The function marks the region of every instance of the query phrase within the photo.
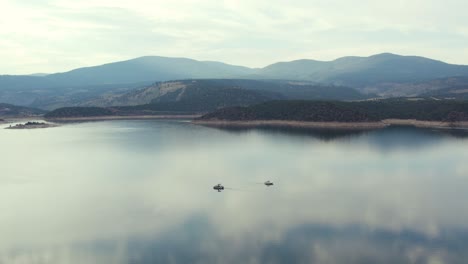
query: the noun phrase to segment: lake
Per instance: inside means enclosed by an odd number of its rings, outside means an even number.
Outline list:
[[[468,256],[468,132],[392,127],[377,131],[355,132],[279,129],[221,129],[198,126],[182,121],[135,120],[131,121],[110,121],[70,124],[55,128],[28,130],[0,130],[0,264],[65,264],[234,263],[467,263]],[[222,193],[212,189],[219,182],[227,188]],[[271,180],[275,186],[267,187],[262,183]]]

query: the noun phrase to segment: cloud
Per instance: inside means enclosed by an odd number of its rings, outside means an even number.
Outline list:
[[[147,55],[187,57],[203,60],[217,60],[235,64],[257,67],[262,67],[273,62],[303,58],[328,60],[347,55],[369,55],[380,52],[391,52],[426,56],[454,63],[468,64],[468,58],[463,47],[468,41],[467,30],[468,20],[463,11],[468,8],[468,2],[459,0],[403,1],[376,1],[366,0],[354,2],[340,0],[324,1],[260,1],[206,0],[157,1],[143,0],[126,1],[120,0],[94,0],[72,1],[68,0],[28,1],[0,0],[0,8],[3,12],[0,21],[0,56],[4,58],[0,69],[1,73],[53,72]]]

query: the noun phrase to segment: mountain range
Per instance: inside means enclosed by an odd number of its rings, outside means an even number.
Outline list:
[[[309,80],[324,83],[329,83],[359,88],[375,85],[375,84],[392,82],[401,83],[420,81],[455,76],[468,76],[468,66],[448,64],[443,62],[422,57],[412,56],[402,56],[388,53],[384,53],[367,57],[344,57],[329,62],[310,60],[300,60],[289,62],[284,62],[273,64],[264,68],[259,71],[259,76],[282,79]]]
[[[101,102],[106,98],[124,98],[139,90],[154,87],[156,83],[178,80],[207,79],[237,79],[244,80],[244,86],[253,87],[246,84],[246,80],[262,80],[264,85],[265,80],[284,96],[293,98],[297,90],[289,89],[284,83],[305,83],[310,87],[328,87],[322,93],[330,91],[339,99],[348,100],[356,99],[356,93],[387,97],[400,96],[437,95],[437,90],[447,90],[442,95],[451,95],[455,97],[465,97],[468,91],[468,66],[450,64],[422,57],[398,55],[387,53],[365,57],[344,57],[332,61],[300,60],[276,63],[262,68],[251,68],[231,65],[219,62],[199,61],[183,58],[173,58],[149,56],[91,67],[81,68],[62,73],[27,75],[0,75],[0,102],[50,109],[64,106],[89,105],[93,102]],[[352,96],[347,98],[342,87],[348,87]],[[283,88],[278,88],[279,84],[273,80],[283,81]],[[232,80],[232,88],[236,87]],[[155,98],[147,98],[147,102]],[[342,93],[341,97],[336,93]]]

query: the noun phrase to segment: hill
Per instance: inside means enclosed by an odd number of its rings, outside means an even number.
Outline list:
[[[446,78],[438,80],[435,80],[427,85],[432,88],[427,90],[421,93],[421,96],[428,97],[432,97],[446,99],[460,99],[464,100],[468,99],[468,77],[460,77],[456,78]],[[435,86],[438,89],[434,89]]]
[[[127,102],[142,103],[128,106],[94,107],[72,107],[60,108],[50,112],[45,116],[49,118],[82,117],[115,115],[126,116],[137,115],[184,114],[203,113],[230,106],[244,106],[281,98],[278,94],[261,91],[248,90],[237,87],[231,87],[209,86],[206,83],[197,81],[186,85],[182,85],[178,83],[169,83],[159,84],[149,91],[145,90],[135,94],[124,96]],[[119,98],[116,102],[122,102],[123,98]]]
[[[258,102],[260,98],[248,102],[242,96],[246,96],[247,92],[256,97],[262,96],[262,101],[278,99],[343,100],[356,100],[368,98],[354,89],[347,87],[318,85],[307,82],[294,82],[267,80],[223,79],[205,79],[203,80],[183,80],[163,82],[159,82],[152,85],[125,93],[112,95],[106,95],[76,103],[80,106],[98,106],[102,107],[117,106],[127,106],[138,105],[161,102],[184,102],[200,100],[207,104],[212,104],[211,100],[221,100],[220,96],[224,97],[224,101],[232,100],[231,105],[241,101],[241,105],[249,104],[254,101]],[[215,93],[218,88],[220,93]]]
[[[247,107],[240,107],[224,108],[202,116],[200,120],[250,121],[257,120],[276,120],[299,121],[330,122],[369,122],[380,121],[386,119],[415,119],[419,120],[452,122],[457,121],[468,121],[468,102],[464,101],[442,100],[419,100],[397,99],[391,99],[387,100],[378,100],[354,102],[320,101],[272,101]]]
[[[364,93],[373,93],[383,97],[413,97],[417,96],[422,97],[430,97],[445,98],[462,99],[464,92],[462,91],[468,89],[468,76],[462,76],[458,77],[449,77],[416,82],[400,83],[383,83],[362,89]]]
[[[204,79],[233,78],[262,79],[305,80],[323,83],[357,87],[363,87],[379,83],[392,82],[402,83],[456,76],[468,76],[468,66],[448,64],[443,62],[427,58],[415,56],[404,56],[388,53],[384,53],[366,57],[344,57],[331,61],[301,60],[276,63],[260,69],[255,69],[216,62],[198,61],[185,58],[173,58],[154,56],[149,56],[91,67],[82,68],[62,73],[50,74],[42,77],[50,84],[80,86],[148,82],[184,79]]]
[[[402,83],[411,82],[456,76],[468,76],[468,66],[447,64],[443,62],[422,57],[412,56],[404,56],[387,53],[364,57],[345,57],[330,61],[300,60],[289,62],[282,62],[271,65],[259,70],[258,75],[269,78],[299,80],[309,80],[324,83],[329,83],[360,88],[360,89],[382,83]]]
[[[217,78],[238,76],[249,74],[253,70],[245,67],[229,65],[220,62],[200,61],[183,58],[172,58],[153,56],[148,56],[125,61],[116,62],[92,67],[79,68],[71,71],[40,76],[20,75],[16,76],[8,75],[0,75],[0,101],[16,104],[51,109],[58,107],[69,106],[84,97],[90,98],[110,93],[114,94],[127,90],[138,88],[158,81],[162,81],[193,78]]]
[[[27,107],[11,105],[11,104],[0,103],[0,117],[21,117],[38,116],[42,115],[46,113],[46,111],[41,110]]]
[[[45,76],[46,79],[56,83],[68,84],[72,84],[76,86],[99,85],[146,82],[162,81],[182,79],[209,78],[220,78],[228,76],[239,76],[250,73],[253,70],[245,67],[226,64],[220,62],[200,61],[184,58],[172,58],[156,56],[147,56],[129,60],[106,64],[98,66],[82,68],[63,73],[52,74]]]
[[[75,87],[53,88],[48,89],[45,91],[39,90],[27,91],[20,94],[23,96],[27,96],[32,99],[32,100],[29,106],[42,109],[51,110],[62,107],[86,105],[86,102],[93,101],[97,98],[120,95],[149,85],[151,83],[134,83],[132,84],[97,85],[95,86]]]

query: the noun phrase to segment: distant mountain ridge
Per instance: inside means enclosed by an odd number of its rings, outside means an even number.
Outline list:
[[[110,63],[98,66],[88,67],[76,69],[68,72],[51,74],[44,77],[56,83],[64,82],[70,82],[77,86],[114,84],[144,82],[164,81],[182,79],[215,78],[220,78],[228,76],[241,76],[250,73],[251,69],[246,67],[229,65],[220,62],[200,61],[184,58],[172,58],[156,56],[147,56],[125,61]]]
[[[173,58],[154,56],[147,56],[125,61],[106,64],[98,66],[77,69],[69,72],[52,74],[45,76],[51,81],[56,83],[62,80],[71,81],[78,85],[143,82],[144,81],[164,81],[182,79],[204,79],[229,78],[262,79],[302,80],[356,87],[360,87],[383,82],[410,82],[456,76],[468,76],[468,66],[449,64],[444,62],[417,56],[404,56],[388,53],[384,53],[365,57],[349,56],[330,61],[307,60],[307,59],[275,63],[259,69],[231,65],[219,62],[199,61],[183,58]]]
[[[330,61],[306,60],[299,60],[288,62],[281,62],[257,69],[226,64],[220,62],[200,61],[184,58],[174,58],[155,56],[149,56],[123,61],[76,69],[68,72],[49,74],[42,76],[22,76],[0,75],[0,101],[14,104],[40,106],[39,102],[56,101],[55,105],[58,107],[77,98],[94,97],[125,92],[156,82],[185,79],[236,79],[305,81],[324,84],[326,86],[337,86],[352,87],[364,92],[370,92],[380,95],[393,95],[391,85],[400,89],[399,95],[407,95],[398,84],[424,82],[436,79],[452,77],[468,76],[468,66],[449,64],[439,61],[417,56],[404,56],[386,53],[365,57],[345,57]]]
[[[365,57],[345,57],[330,61],[302,60],[272,64],[260,70],[258,74],[262,76],[274,77],[280,79],[295,79],[310,80],[323,83],[330,83],[360,88],[384,82],[395,82],[400,83],[426,80],[456,76],[468,76],[468,66],[464,65],[457,65],[449,64],[439,61],[417,56],[404,56],[386,53]]]
[[[468,76],[468,65],[460,65],[450,64],[440,61],[418,56],[405,56],[388,53],[384,53],[365,57],[351,56],[339,58],[331,61],[324,61],[305,59],[275,63],[262,68],[250,68],[242,66],[238,66],[212,61],[201,61],[185,58],[176,58],[156,56],[147,56],[95,66],[80,68],[65,72],[49,74],[23,75],[0,75],[1,78],[16,78],[28,76],[30,80],[41,80],[48,85],[52,86],[63,85],[63,81],[68,85],[75,86],[98,85],[163,81],[183,79],[206,79],[229,78],[303,80],[327,83],[332,82],[344,82],[343,85],[360,85],[367,83],[386,81],[412,81],[457,76]],[[371,79],[369,74],[375,74]]]

